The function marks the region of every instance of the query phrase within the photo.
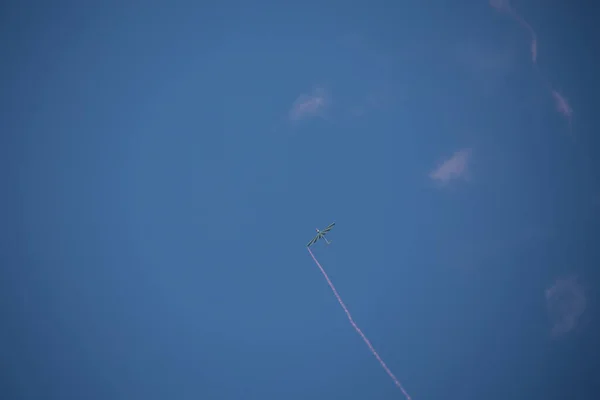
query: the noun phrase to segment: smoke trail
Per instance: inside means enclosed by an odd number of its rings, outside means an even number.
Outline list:
[[[358,333],[369,348],[371,352],[379,362],[382,367],[394,382],[396,386],[400,389],[408,400],[412,400],[410,396],[406,391],[400,382],[394,375],[376,351],[368,339],[354,321],[351,315],[330,279],[324,269],[320,264],[308,246],[307,249],[314,261],[321,271],[330,287],[347,316],[351,324],[356,331]]]
[[[534,67],[543,80],[545,85],[549,91],[555,102],[556,110],[566,118],[569,126],[569,133],[572,134],[572,127],[573,111],[564,96],[556,91],[550,81],[542,75],[537,63],[538,49],[538,44],[537,35],[535,31],[531,26],[511,5],[509,0],[489,0],[490,6],[501,12],[507,14],[528,31],[531,37],[531,43],[530,47],[531,53],[531,60]]]

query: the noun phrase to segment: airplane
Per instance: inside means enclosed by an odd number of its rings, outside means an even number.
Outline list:
[[[328,225],[322,232],[318,229],[316,229],[317,234],[307,245],[307,247],[309,247],[315,243],[320,239],[323,238],[327,244],[327,245],[332,244],[325,237],[326,234],[334,227],[335,223],[335,222]]]

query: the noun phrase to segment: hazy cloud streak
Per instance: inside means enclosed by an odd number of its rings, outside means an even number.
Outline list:
[[[320,115],[328,106],[330,104],[330,100],[325,90],[321,88],[317,88],[309,95],[303,94],[297,98],[289,112],[289,118],[293,121],[295,121]]]
[[[558,280],[553,286],[547,289],[545,294],[548,313],[553,326],[551,332],[553,336],[560,336],[567,333],[576,327],[579,319],[586,307],[586,299],[584,289],[577,281],[576,277],[570,277],[566,279]]]
[[[430,173],[430,178],[445,184],[452,180],[467,176],[468,170],[468,164],[471,153],[471,149],[463,149],[454,153],[451,158],[445,161]]]

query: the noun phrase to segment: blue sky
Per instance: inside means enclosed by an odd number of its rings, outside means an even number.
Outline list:
[[[458,2],[335,3],[203,2],[40,2],[36,5],[5,3],[1,16],[2,90],[1,134],[3,194],[0,306],[3,318],[0,351],[4,371],[0,395],[3,399],[350,399],[403,397],[349,323],[304,246],[318,229],[336,221],[331,247],[313,247],[354,318],[413,399],[597,399],[598,322],[595,318],[600,254],[597,245],[600,199],[597,128],[594,39],[598,34],[591,12],[582,6],[530,1]]]

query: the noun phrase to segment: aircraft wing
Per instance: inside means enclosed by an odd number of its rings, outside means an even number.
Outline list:
[[[324,234],[328,233],[335,225],[335,222],[331,224],[325,228],[322,232]]]
[[[320,233],[316,235],[307,245],[307,247],[309,247],[313,244],[317,242],[322,236],[322,234]]]

